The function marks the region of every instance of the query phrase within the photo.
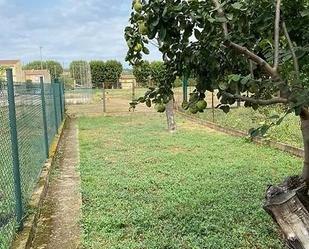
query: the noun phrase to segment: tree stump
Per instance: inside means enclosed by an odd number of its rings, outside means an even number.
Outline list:
[[[288,248],[295,249],[309,249],[309,203],[308,188],[300,176],[288,177],[280,186],[270,186],[267,191],[266,197],[266,201],[263,208],[270,214],[280,227],[285,237]]]

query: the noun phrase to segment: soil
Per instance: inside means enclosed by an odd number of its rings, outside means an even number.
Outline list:
[[[77,105],[66,105],[69,115],[78,116],[100,116],[105,114],[109,115],[116,114],[116,115],[123,114],[131,114],[134,110],[129,110],[130,108],[130,100],[124,99],[125,98],[110,97],[112,98],[107,98],[106,103],[106,111],[104,114],[103,110],[103,106],[102,102],[94,103],[89,103]],[[158,113],[153,109],[155,108],[149,108],[144,105],[145,104],[139,104],[133,112],[142,113],[149,113],[154,114]]]
[[[37,232],[34,239],[32,247],[34,249],[71,249],[80,248],[80,243],[81,229],[79,224],[81,213],[81,211],[80,177],[77,168],[79,164],[79,160],[77,127],[75,119],[70,119],[61,140],[59,150],[52,175],[50,180],[50,184],[45,202],[44,202],[37,228]]]

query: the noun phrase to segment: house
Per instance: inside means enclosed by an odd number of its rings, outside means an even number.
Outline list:
[[[5,69],[10,68],[14,69],[13,70],[13,78],[14,82],[23,82],[24,80],[24,76],[22,68],[22,64],[20,60],[0,60],[0,67]],[[0,73],[0,78],[6,79],[6,74],[5,70],[1,70]]]
[[[137,87],[137,84],[136,79],[133,74],[132,76],[130,73],[130,75],[122,74],[119,80],[119,82],[121,86],[122,89],[132,89],[134,84],[134,87]]]
[[[51,76],[48,70],[23,70],[24,75],[24,79],[27,83],[27,81],[31,81],[33,83],[39,83],[40,81],[40,77],[43,77],[43,82],[46,83],[51,83]]]

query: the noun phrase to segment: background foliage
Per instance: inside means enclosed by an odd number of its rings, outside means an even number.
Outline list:
[[[52,81],[54,79],[60,78],[61,74],[63,73],[63,69],[62,65],[58,62],[57,61],[47,60],[48,61],[43,61],[41,65],[41,61],[36,61],[30,62],[23,67],[24,70],[40,70],[41,68],[46,69],[50,72],[51,77]]]

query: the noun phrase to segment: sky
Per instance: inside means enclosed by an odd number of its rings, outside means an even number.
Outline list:
[[[127,47],[124,37],[124,29],[128,22],[131,10],[131,0],[0,0],[0,21],[1,25],[0,48],[0,59],[21,59],[23,63],[40,59],[40,47],[42,47],[43,60],[56,60],[62,63],[67,67],[71,60],[102,60],[115,59],[121,61],[125,67],[129,67],[124,58],[125,58]],[[162,57],[155,47],[150,47],[151,53],[146,59],[151,60],[158,60]]]

